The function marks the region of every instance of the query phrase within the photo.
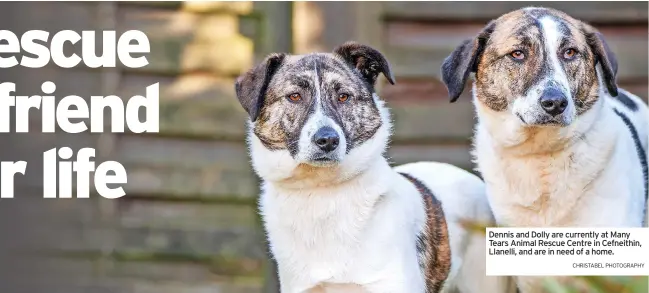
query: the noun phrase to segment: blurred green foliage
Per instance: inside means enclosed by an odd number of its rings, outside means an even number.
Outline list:
[[[624,277],[620,276],[578,276],[572,278],[567,282],[560,282],[553,278],[546,278],[544,285],[544,289],[549,293],[645,293],[649,292],[648,284],[649,278],[646,276]]]

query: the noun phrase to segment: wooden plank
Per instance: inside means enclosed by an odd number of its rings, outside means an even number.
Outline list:
[[[255,63],[261,62],[268,54],[275,52],[284,52],[288,53],[293,51],[293,39],[292,12],[293,6],[292,2],[267,2],[262,1],[258,2],[254,2],[254,10],[262,15],[259,25],[259,35],[256,36],[255,51]]]
[[[295,17],[293,21],[295,52],[301,54],[316,52],[331,52],[335,47],[352,40],[370,45],[380,49],[382,36],[382,30],[381,15],[383,7],[382,3],[371,2],[330,1],[310,2],[294,2]]]
[[[386,18],[405,18],[423,20],[488,20],[496,18],[510,11],[525,7],[551,7],[565,12],[576,18],[586,21],[601,23],[611,22],[620,23],[646,23],[648,16],[648,7],[646,2],[626,2],[622,4],[614,2],[590,2],[586,5],[579,2],[549,2],[533,1],[521,3],[517,2],[473,2],[384,2]]]
[[[97,280],[97,264],[94,260],[84,259],[71,259],[50,257],[38,256],[33,256],[34,261],[30,266],[28,261],[21,262],[16,266],[12,266],[12,270],[18,279],[27,277],[31,282],[47,282],[57,284],[62,287],[67,287],[68,290],[72,289],[82,282],[91,283]],[[50,291],[50,286],[45,287],[47,290],[30,291],[33,292],[57,292],[55,291]],[[16,268],[27,263],[23,270]]]
[[[391,109],[394,126],[395,141],[399,143],[416,142],[441,142],[445,141],[460,142],[466,141],[472,134],[473,126],[475,122],[471,94],[468,86],[456,103],[450,103],[445,85],[437,79],[418,79],[398,78],[396,85],[383,85],[380,95]]]
[[[195,283],[209,281],[217,278],[220,276],[211,271],[210,266],[203,263],[184,261],[165,261],[153,259],[148,260],[132,261],[121,260],[115,261],[105,274],[109,277],[117,279],[132,279],[145,281],[182,282]]]
[[[453,49],[463,41],[471,38],[475,36],[479,33],[486,23],[480,22],[459,24],[451,22],[445,23],[432,23],[408,21],[389,21],[385,23],[385,40],[386,44],[399,47],[420,48],[434,48]]]
[[[648,86],[646,81],[640,81],[636,82],[632,82],[619,84],[618,86],[644,99],[646,103],[649,99],[649,86]]]
[[[6,270],[16,276],[8,276],[7,273],[3,273],[3,281],[0,285],[1,292],[37,292],[60,293],[81,293],[92,292],[115,293],[124,293],[129,291],[110,290],[104,287],[96,286],[97,278],[85,278],[74,275],[65,275],[57,273],[58,269],[54,267],[50,270],[46,272],[36,274],[32,271],[17,272],[13,271],[13,265],[3,262],[6,265],[12,267],[12,270]]]
[[[238,276],[232,277],[217,274],[210,265],[206,263],[182,261],[165,261],[153,259],[144,261],[134,261],[118,260],[108,270],[106,274],[114,283],[121,284],[130,284],[143,282],[150,283],[163,283],[161,290],[155,292],[177,292],[170,289],[180,289],[180,292],[185,292],[193,287],[191,284],[205,284],[205,286],[211,285],[207,292],[213,292],[217,288],[229,291],[223,291],[224,293],[243,292],[238,290],[251,290],[246,292],[252,292],[259,293],[259,287],[261,283],[261,278],[255,276],[249,277],[242,277]],[[225,284],[229,284],[229,287],[222,288]],[[168,284],[176,284],[173,286]]]
[[[472,38],[480,31],[483,25],[482,23],[463,24],[441,24],[406,22],[388,22],[386,28],[386,54],[394,69],[395,75],[407,77],[425,77],[438,76],[443,61],[463,40]],[[648,70],[647,62],[638,62],[638,60],[647,60],[649,33],[646,26],[620,27],[601,26],[600,30],[605,36],[608,44],[616,55],[619,62],[618,79],[622,80],[629,79],[646,79]]]
[[[214,231],[222,229],[234,229],[249,230],[255,233],[259,229],[257,212],[255,206],[235,204],[209,204],[197,202],[174,202],[166,201],[128,200],[120,201],[119,208],[119,222],[122,227],[139,227],[179,229],[187,231]]]
[[[267,256],[265,252],[263,234],[259,225],[256,207],[250,205],[190,203],[139,200],[126,198],[118,202],[119,207],[115,227],[103,227],[94,220],[82,222],[68,222],[64,229],[58,225],[53,232],[56,236],[49,235],[50,240],[44,250],[64,252],[72,255],[81,253],[90,256],[99,252],[103,246],[104,235],[113,235],[113,250],[117,258],[125,260],[190,262],[195,261],[209,265],[213,273],[221,275],[241,275],[260,276],[262,268]],[[71,212],[78,213],[79,209],[75,208]]]
[[[222,201],[251,203],[258,192],[259,183],[250,169],[246,170],[247,165],[242,164],[235,166],[223,166],[214,161],[215,167],[195,168],[171,167],[157,167],[144,165],[124,164],[128,174],[129,181],[125,188],[127,196],[132,195],[180,200]]]
[[[473,106],[468,98],[452,104],[444,100],[440,101],[429,100],[393,108],[391,112],[394,122],[395,141],[401,142],[420,141],[434,142],[439,141],[451,141],[464,140],[471,135],[474,122],[474,113]]]
[[[115,159],[128,164],[133,163],[155,166],[194,167],[198,168],[215,166],[216,163],[232,167],[248,163],[248,153],[243,140],[230,142],[217,141],[192,140],[134,135],[127,135],[120,138],[117,142],[115,148]]]
[[[424,49],[418,48],[412,48],[389,46],[385,46],[383,52],[392,67],[393,75],[394,73],[398,81],[400,77],[413,78],[436,77],[440,76],[439,72],[443,61],[453,50],[450,48],[428,48]]]
[[[419,103],[421,105],[428,105],[431,100],[439,101],[440,104],[445,101],[449,101],[448,96],[448,92],[445,85],[439,80],[435,78],[399,78],[395,85],[385,84],[379,93],[380,97],[389,102],[393,107],[397,107],[401,105],[411,105]],[[461,97],[457,100],[461,101],[466,99],[471,100],[470,90],[470,86],[467,86]]]
[[[124,1],[117,4],[120,6],[126,6],[130,5],[135,6],[141,6],[158,8],[173,9],[177,9],[181,8],[183,3],[179,1]]]
[[[182,9],[186,11],[196,12],[203,13],[225,13],[248,14],[253,12],[253,8],[254,4],[252,1],[219,1],[184,1],[182,4]]]
[[[0,210],[2,214],[2,224],[0,228],[4,232],[10,232],[11,236],[3,241],[0,245],[1,250],[0,257],[8,261],[13,257],[20,258],[20,256],[33,256],[36,252],[68,246],[80,245],[86,239],[76,236],[80,235],[82,226],[96,224],[94,220],[97,215],[92,213],[94,210],[87,204],[93,200],[54,200],[42,198],[42,188],[33,188],[33,189],[18,187],[15,199],[4,200]]]
[[[213,261],[213,269],[217,274],[228,275],[259,275],[266,257],[263,241],[263,235],[257,221],[256,208],[251,206],[233,205],[213,205],[186,203],[187,204],[141,201],[131,201],[120,205],[119,230],[119,238],[116,248],[118,252],[122,252],[136,259],[140,255],[147,259],[151,259],[146,255],[176,256],[180,259],[184,258],[188,260],[205,258]]]
[[[123,293],[176,293],[180,292],[185,293],[203,293],[207,292],[214,293],[257,293],[261,292],[261,286],[256,283],[246,283],[241,281],[237,282],[223,282],[213,281],[194,283],[190,283],[167,281],[141,281],[126,282],[119,287],[120,289],[116,291],[110,291],[108,292]],[[84,292],[98,292],[93,290]]]
[[[183,282],[168,280],[159,280],[159,281],[135,279],[127,279],[99,277],[89,281],[79,280],[61,282],[57,280],[50,280],[43,282],[29,278],[24,277],[15,283],[13,279],[9,284],[0,284],[0,289],[8,288],[2,292],[37,292],[60,293],[86,293],[90,292],[113,293],[203,293],[207,292],[214,293],[257,293],[261,292],[259,281],[253,278],[221,279],[216,279],[199,282]]]
[[[646,24],[644,26],[630,27],[599,27],[600,32],[604,35],[607,43],[616,56],[618,63],[618,73],[617,77],[618,81],[625,82],[630,79],[646,81],[649,73],[648,60],[647,52],[649,51],[649,30]]]
[[[208,200],[252,201],[252,197],[258,195],[258,181],[252,170],[244,141],[237,142],[188,141],[184,140],[145,136],[129,136],[123,137],[118,141],[115,150],[115,160],[123,163],[127,171],[129,180],[125,189],[128,195],[137,195],[154,197],[159,196],[178,199],[188,198]]]
[[[253,5],[252,1],[175,1],[123,1],[118,4],[123,7],[132,6],[137,6],[153,8],[158,8],[180,10],[194,13],[211,14],[238,14],[243,15],[251,13],[253,10]]]
[[[258,245],[259,241],[257,235],[233,229],[220,231],[191,231],[157,228],[128,228],[120,231],[121,238],[117,250],[120,254],[123,250],[127,258],[138,258],[137,254],[142,255],[146,258],[153,254],[164,259],[168,257],[175,258],[206,258],[212,260],[212,268],[216,273],[221,275],[260,276],[266,256],[262,253],[263,248]]]
[[[394,165],[399,165],[413,162],[424,161],[433,161],[451,164],[470,171],[473,169],[473,164],[471,161],[470,150],[470,146],[467,142],[466,144],[431,145],[423,144],[415,144],[393,145],[388,151],[388,157]]]
[[[90,259],[79,259],[59,257],[53,257],[41,255],[34,255],[28,256],[22,255],[21,261],[13,263],[12,268],[3,273],[4,280],[12,279],[16,278],[21,279],[27,279],[38,282],[57,281],[65,280],[63,283],[69,286],[76,284],[81,281],[92,281],[96,273],[96,264],[94,260]]]
[[[234,14],[200,14],[182,11],[126,5],[119,7],[117,15],[117,30],[119,35],[128,30],[138,30],[144,32],[150,40],[151,52],[146,56],[150,64],[144,68],[134,69],[124,68],[130,70],[161,73],[173,75],[182,72],[203,71],[229,75],[238,75],[251,66],[253,58],[253,41],[239,33],[239,17]]]
[[[117,160],[123,163],[129,176],[129,180],[125,189],[128,195],[134,195],[180,199],[190,199],[232,201],[246,201],[251,202],[253,197],[258,194],[258,181],[252,170],[244,142],[235,143],[202,141],[187,141],[171,139],[150,137],[127,136],[118,142],[115,152]]]

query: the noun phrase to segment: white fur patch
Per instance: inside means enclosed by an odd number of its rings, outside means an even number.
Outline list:
[[[552,73],[551,79],[560,85],[560,89],[570,100],[569,82],[564,70],[559,59],[559,51],[560,43],[564,35],[560,32],[557,21],[553,17],[545,16],[540,21],[544,38],[544,41],[546,53],[552,65]]]

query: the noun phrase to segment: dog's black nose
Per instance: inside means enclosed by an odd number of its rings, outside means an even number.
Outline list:
[[[315,133],[313,137],[313,141],[321,150],[326,152],[330,152],[336,149],[339,144],[339,136],[337,132],[332,128],[327,126],[321,128]]]
[[[560,90],[553,88],[547,88],[543,93],[539,101],[541,106],[545,112],[553,116],[556,116],[564,112],[568,105],[568,101],[564,94]]]

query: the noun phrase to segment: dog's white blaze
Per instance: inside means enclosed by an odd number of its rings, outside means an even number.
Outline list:
[[[557,20],[549,16],[545,16],[540,21],[543,33],[546,53],[552,65],[552,75],[548,77],[557,84],[568,100],[568,105],[564,112],[564,121],[570,124],[576,115],[576,107],[574,104],[570,91],[570,85],[566,74],[559,59],[559,54],[563,54],[559,50],[561,41],[564,36],[559,29]]]
[[[558,57],[559,52],[558,52],[561,40],[563,36],[558,27],[556,20],[551,17],[547,16],[541,19],[540,21],[543,33],[546,53],[552,65],[552,71],[553,75],[549,77],[560,85],[560,90],[570,99],[569,85],[567,77]]]
[[[315,97],[317,105],[318,106],[319,106],[321,101],[320,82],[320,78],[318,73],[317,62],[318,61],[314,61],[314,83],[316,91],[316,95]]]
[[[340,138],[339,145],[336,151],[336,157],[342,158],[346,151],[346,139],[341,127],[331,118],[324,114],[322,97],[320,87],[320,77],[318,73],[317,62],[314,62],[314,74],[313,74],[315,90],[315,96],[313,97],[315,105],[315,109],[314,111],[307,120],[301,131],[300,135],[297,158],[302,161],[306,161],[310,160],[312,155],[317,151],[317,147],[313,144],[312,139],[313,135],[321,128],[327,126],[332,127],[338,134]]]

